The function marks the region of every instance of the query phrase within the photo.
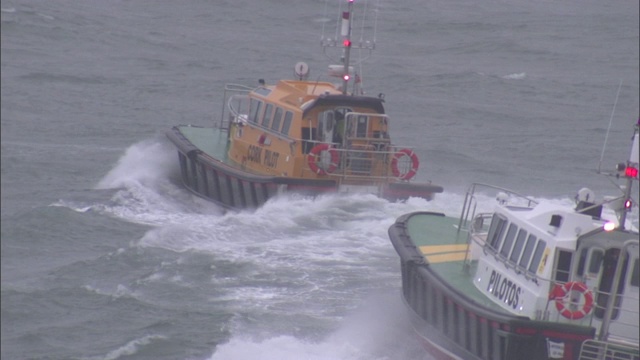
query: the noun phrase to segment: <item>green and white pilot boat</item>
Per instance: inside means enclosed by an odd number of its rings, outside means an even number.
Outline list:
[[[619,187],[620,195],[597,201],[591,189],[582,188],[576,197],[576,206],[564,206],[545,201],[539,202],[504,188],[480,184],[471,185],[466,195],[460,218],[455,218],[432,212],[416,212],[400,216],[389,230],[389,236],[401,260],[402,294],[411,316],[414,329],[429,352],[439,359],[639,359],[639,231],[627,217],[637,200],[632,198],[633,190],[638,188],[639,148],[639,123],[634,130],[631,153],[628,161],[618,164],[613,177],[626,183]],[[480,194],[495,194],[497,202],[492,212],[482,213],[476,211]]]

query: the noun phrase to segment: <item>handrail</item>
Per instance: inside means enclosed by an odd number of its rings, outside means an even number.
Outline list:
[[[330,149],[338,154],[339,161],[336,171],[326,174],[330,177],[335,177],[345,179],[376,179],[385,182],[396,177],[393,173],[390,164],[392,158],[400,147],[391,145],[384,149],[377,150],[372,144],[362,144],[349,148],[345,148],[335,147]],[[320,141],[305,140],[314,146],[316,144],[324,144]],[[304,165],[306,169],[311,171],[308,165]]]
[[[589,340],[584,341],[581,347],[578,359],[583,360],[599,360],[605,358],[615,360],[623,360],[637,358],[638,354],[638,350],[637,345],[625,344],[606,341],[602,341],[589,339]],[[615,354],[615,357],[610,355],[605,357],[606,354]]]
[[[526,207],[531,207],[539,202],[532,199],[527,196],[506,188],[482,183],[472,183],[469,187],[466,193],[464,202],[458,225],[458,233],[463,227],[466,227],[470,213],[473,219],[475,216],[475,212],[477,205],[475,197],[476,191],[480,191],[476,188],[486,188],[506,193],[507,198],[513,198],[525,200],[527,204]],[[473,205],[473,212],[471,212],[471,208]]]
[[[223,129],[228,129],[228,126],[225,127],[225,123],[228,125],[228,121],[229,120],[225,121],[225,114],[227,109],[227,105],[231,105],[228,102],[236,95],[243,94],[247,94],[255,88],[244,85],[238,84],[230,83],[225,85],[224,90],[223,103],[221,109],[221,116],[220,120],[218,124],[218,128]],[[230,107],[228,111],[233,111]],[[234,116],[238,116],[237,112]],[[229,92],[231,94],[229,97]]]

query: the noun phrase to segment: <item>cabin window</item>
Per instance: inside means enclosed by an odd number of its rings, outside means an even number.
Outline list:
[[[250,118],[249,120],[255,123],[257,123],[260,115],[261,115],[260,111],[262,107],[262,102],[258,100],[252,99],[250,105]]]
[[[360,138],[367,137],[368,120],[368,116],[362,115],[357,117],[356,136]]]
[[[498,245],[503,233],[503,231],[506,225],[506,219],[502,217],[497,214],[494,214],[490,227],[489,232],[487,237],[489,246],[494,249],[498,249]]]
[[[602,250],[598,249],[594,249],[592,252],[591,258],[589,263],[588,272],[591,274],[597,274],[601,271],[600,270],[604,256],[604,252]]]
[[[536,247],[533,257],[528,269],[528,272],[532,274],[536,274],[538,267],[540,264],[544,251],[546,247],[546,242],[542,240],[539,240]]]
[[[580,255],[577,270],[576,272],[578,276],[583,276],[587,255],[588,250],[587,248],[583,248],[580,253]]]
[[[271,92],[271,90],[267,88],[263,87],[261,87],[256,89],[255,88],[254,92],[263,96],[267,97]]]
[[[519,268],[526,269],[534,249],[535,244],[537,240],[536,236],[532,235],[531,234],[527,240],[523,253],[523,254],[519,261],[518,266]]]
[[[524,230],[521,229],[518,234],[512,251],[509,260],[511,263],[516,264],[518,261],[522,252],[526,238],[528,233]]]
[[[288,135],[289,133],[290,128],[293,116],[293,113],[289,111],[288,110],[285,114],[283,125],[281,131],[282,134]]]
[[[500,254],[506,258],[509,256],[512,247],[518,228],[515,224],[511,224],[509,227],[500,251]]]
[[[277,132],[278,131],[280,130],[280,126],[283,113],[283,112],[282,108],[278,108],[280,107],[276,108],[274,116],[272,126],[271,124],[271,129]]]
[[[637,257],[634,262],[634,264],[630,280],[630,285],[632,286],[639,287],[640,285],[640,277],[639,260]]]
[[[261,124],[263,125],[261,126],[268,128],[270,124],[271,118],[273,111],[273,105],[271,104],[267,104],[265,108],[265,111],[263,119]]]
[[[570,272],[572,257],[572,252],[561,250],[559,250],[557,256],[557,262],[556,269],[555,280],[559,282],[565,282],[569,281],[570,276]]]

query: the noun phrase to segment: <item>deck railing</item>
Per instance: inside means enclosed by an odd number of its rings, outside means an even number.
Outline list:
[[[379,139],[373,138],[369,139],[357,138],[362,142],[345,147],[340,147],[336,146],[331,148],[331,152],[335,152],[338,158],[337,163],[333,164],[329,153],[317,160],[322,163],[321,167],[324,169],[333,169],[326,174],[333,178],[339,178],[342,180],[347,180],[386,183],[390,180],[399,178],[394,172],[391,165],[394,157],[400,149],[406,149],[411,150],[411,147],[398,146],[387,143],[382,147],[374,141]],[[401,174],[407,173],[406,167],[411,165],[402,162],[409,159],[399,158],[396,162]],[[316,145],[322,143],[317,141],[308,141],[311,148]],[[307,164],[304,164],[305,171],[313,172]]]
[[[524,207],[532,207],[538,202],[526,196],[509,189],[492,185],[480,183],[472,183],[469,187],[466,193],[464,202],[458,225],[458,233],[462,228],[467,229],[468,227],[469,219],[475,218],[477,207],[476,193],[478,192],[487,190],[496,192],[496,200],[499,202],[512,204]]]
[[[246,95],[255,88],[237,84],[225,84],[221,117],[216,127],[228,131],[230,122],[236,117],[242,114],[248,114],[249,109],[242,109],[240,108],[243,103],[239,100],[247,97],[242,95]],[[248,101],[246,103],[248,107]]]
[[[615,344],[606,341],[590,340],[585,340],[582,345],[579,356],[579,360],[599,360],[603,359],[612,360],[624,360],[637,359],[639,358],[637,346],[626,345],[624,344]]]

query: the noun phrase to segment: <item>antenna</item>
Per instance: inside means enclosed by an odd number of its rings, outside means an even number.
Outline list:
[[[328,38],[324,36],[324,23],[323,26],[323,34],[321,38],[321,43],[324,53],[329,59],[334,60],[327,52],[327,48],[331,47],[341,49],[342,53],[339,60],[339,64],[333,65],[329,65],[329,75],[333,77],[338,77],[342,79],[342,83],[341,90],[343,94],[347,94],[349,82],[354,81],[354,93],[356,93],[357,87],[362,87],[360,86],[362,70],[359,74],[353,73],[354,67],[360,64],[370,56],[375,47],[375,38],[378,14],[377,9],[374,19],[374,41],[362,39],[367,19],[366,13],[368,8],[366,0],[364,6],[365,13],[362,18],[361,33],[360,40],[355,42],[351,39],[357,36],[352,31],[357,32],[358,27],[352,28],[352,24],[355,20],[354,15],[354,4],[355,0],[346,0],[346,11],[342,11],[344,0],[340,0],[340,6],[339,18],[336,28],[336,33],[334,38]],[[352,51],[358,49],[361,58],[354,62]],[[363,49],[368,51],[368,56],[364,57],[361,54]]]
[[[343,12],[342,19],[342,25],[341,34],[344,38],[343,43],[344,48],[343,73],[343,85],[342,90],[343,94],[347,94],[349,80],[350,80],[349,66],[350,60],[350,53],[352,44],[351,37],[351,29],[352,31],[351,23],[353,20],[353,0],[348,0],[348,12]]]
[[[617,104],[618,99],[621,88],[622,83],[621,79],[620,82],[617,93],[615,99],[614,104],[610,118],[610,120],[608,128],[605,136],[605,140],[603,146],[600,159],[598,166],[598,173],[602,172],[601,171],[601,167],[606,146],[612,122]]]

